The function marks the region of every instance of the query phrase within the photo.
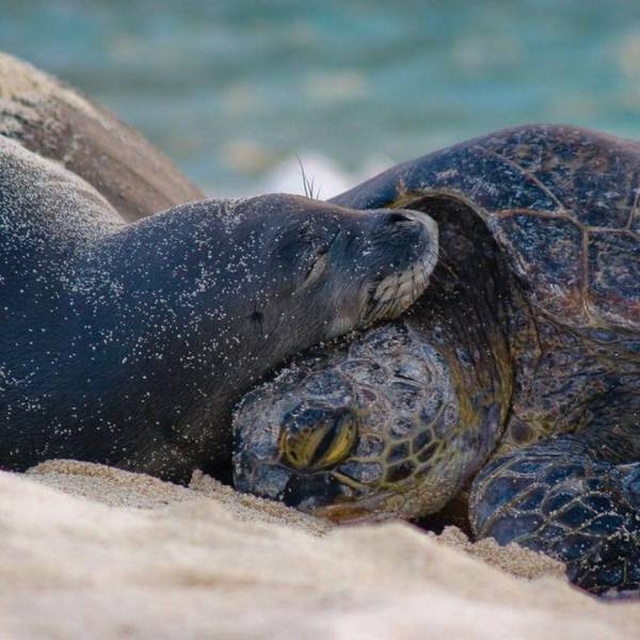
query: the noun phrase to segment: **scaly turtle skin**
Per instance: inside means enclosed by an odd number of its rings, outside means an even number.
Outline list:
[[[503,544],[515,541],[565,561],[571,581],[594,592],[638,590],[640,585],[640,144],[589,131],[562,126],[530,126],[498,132],[398,166],[336,198],[335,203],[356,208],[399,206],[429,213],[439,224],[440,258],[429,289],[400,320],[368,330],[332,348],[318,349],[245,397],[236,415],[235,483],[239,489],[270,497],[337,521],[355,521],[399,516],[413,518],[437,512],[469,490],[468,517],[477,537],[492,536]]]

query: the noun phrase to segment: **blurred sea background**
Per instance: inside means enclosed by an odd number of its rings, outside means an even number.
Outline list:
[[[101,0],[0,0],[0,48],[66,80],[102,103],[164,150],[190,178],[213,195],[230,196],[277,190],[303,191],[299,157],[318,197],[327,198],[390,165],[492,130],[528,122],[562,122],[595,128],[633,138],[640,138],[640,2],[631,0],[435,0]]]

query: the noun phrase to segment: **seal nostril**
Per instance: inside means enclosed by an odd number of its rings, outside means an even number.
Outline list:
[[[406,214],[399,211],[394,211],[388,215],[387,221],[390,223],[416,222],[414,218]]]

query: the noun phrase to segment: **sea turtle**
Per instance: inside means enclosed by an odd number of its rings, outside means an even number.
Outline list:
[[[356,208],[401,207],[426,212],[438,222],[441,254],[429,288],[401,319],[372,328],[334,346],[316,350],[246,396],[235,414],[235,486],[344,523],[395,516],[415,518],[439,511],[468,491],[468,515],[474,535],[495,537],[502,545],[514,541],[566,561],[570,580],[593,592],[640,589],[640,144],[576,127],[535,125],[503,130],[400,165],[334,199],[335,203]]]

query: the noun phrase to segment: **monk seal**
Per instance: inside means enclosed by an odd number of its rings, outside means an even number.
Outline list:
[[[0,136],[0,441],[0,465],[18,471],[45,459],[64,457],[106,463],[176,481],[187,481],[195,466],[214,473],[230,466],[231,444],[230,413],[236,401],[267,372],[297,352],[384,318],[394,318],[424,291],[438,252],[435,223],[424,214],[396,210],[356,211],[300,197],[277,194],[244,199],[195,201],[130,223],[82,178]]]

